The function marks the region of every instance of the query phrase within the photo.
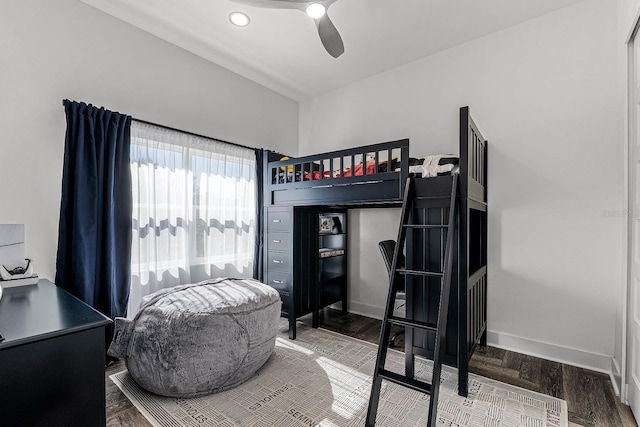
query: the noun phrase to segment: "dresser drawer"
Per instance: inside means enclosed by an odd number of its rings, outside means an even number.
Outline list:
[[[291,234],[287,232],[269,232],[267,240],[267,246],[269,250],[286,251],[290,249],[291,238]]]
[[[284,272],[276,271],[278,272],[269,271],[267,274],[267,284],[280,292],[281,292],[281,297],[283,293],[288,295],[291,290],[290,281],[288,272]]]
[[[274,271],[289,271],[291,267],[290,260],[290,252],[268,251],[267,256],[267,268],[269,272]]]
[[[273,231],[289,231],[291,228],[291,215],[289,210],[277,210],[269,209],[267,216],[267,230],[269,233]]]

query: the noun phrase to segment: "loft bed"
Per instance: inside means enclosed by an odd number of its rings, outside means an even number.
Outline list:
[[[265,232],[268,236],[276,225],[280,227],[281,210],[291,209],[291,222],[303,223],[302,227],[318,226],[296,212],[304,212],[315,207],[361,208],[366,207],[396,207],[401,205],[406,179],[412,175],[409,140],[405,139],[296,158],[272,161],[265,155],[264,177]],[[458,198],[458,210],[454,252],[454,273],[452,280],[444,362],[459,368],[459,394],[466,397],[468,389],[468,363],[477,345],[486,345],[487,315],[487,144],[470,115],[468,106],[460,108]],[[449,197],[451,174],[429,178],[415,179],[416,196],[427,196],[422,204],[417,204],[412,215],[426,224],[446,224],[448,217],[448,200],[442,201],[439,196]],[[443,259],[445,231],[434,227],[413,231],[407,235],[406,258],[407,268],[433,270]],[[406,316],[411,319],[433,322],[437,314],[439,295],[439,281],[432,278],[406,278],[407,307]],[[405,348],[407,375],[413,375],[413,356],[418,355],[433,358],[434,336],[429,332],[406,329]],[[283,313],[289,317],[290,337],[295,338],[295,318],[312,311],[316,326],[319,306],[305,312],[293,309],[293,294],[298,283],[314,279],[314,271],[305,275],[289,274],[290,286],[283,293]],[[304,252],[305,244],[290,246],[292,254],[288,260],[291,264],[313,263],[313,257],[305,258],[297,254]],[[305,239],[306,232],[297,225],[292,226],[291,239]],[[314,298],[320,299],[312,290],[297,298],[304,298],[313,305]],[[272,267],[265,256],[265,277],[269,278],[269,272]],[[267,252],[272,250],[269,237],[265,239]],[[346,292],[343,296],[343,311],[346,312]],[[283,283],[277,279],[273,283]]]

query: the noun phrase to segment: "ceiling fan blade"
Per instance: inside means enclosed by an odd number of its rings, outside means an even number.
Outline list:
[[[286,9],[294,9],[305,10],[308,0],[230,0],[236,3],[254,7],[263,8]]]
[[[326,13],[322,18],[315,20],[317,26],[320,39],[326,50],[332,57],[337,58],[344,53],[344,43],[338,31]]]

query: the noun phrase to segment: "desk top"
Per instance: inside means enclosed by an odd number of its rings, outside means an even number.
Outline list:
[[[37,284],[3,289],[2,296],[0,300],[0,332],[5,339],[0,344],[0,350],[11,347],[97,327],[109,325],[111,320],[66,291],[47,280],[40,280]]]

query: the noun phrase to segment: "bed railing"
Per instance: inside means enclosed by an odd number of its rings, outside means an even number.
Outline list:
[[[329,203],[337,203],[356,204],[369,202],[373,203],[402,200],[405,182],[408,175],[409,163],[409,139],[375,144],[314,155],[265,163],[265,172],[266,204],[290,204],[305,205]],[[344,187],[358,185],[357,189],[350,188],[348,196]],[[370,187],[366,184],[377,184]]]
[[[472,203],[477,203],[486,204],[487,170],[487,143],[469,113],[469,107],[462,107],[460,113],[460,160],[461,158],[460,170],[463,180],[461,187],[463,194],[467,194]]]

